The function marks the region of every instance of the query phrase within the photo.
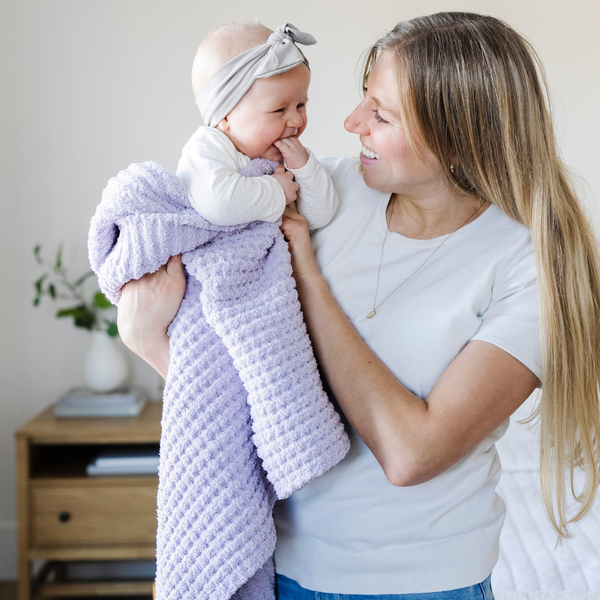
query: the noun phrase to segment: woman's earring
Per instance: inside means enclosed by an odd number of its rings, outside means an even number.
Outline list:
[[[451,173],[454,173],[454,168],[452,164],[451,163],[450,168]]]

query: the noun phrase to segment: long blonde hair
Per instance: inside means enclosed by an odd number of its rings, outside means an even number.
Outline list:
[[[418,153],[414,140],[419,137],[442,164],[450,187],[464,194],[482,197],[500,207],[508,216],[531,229],[538,274],[542,336],[542,396],[534,416],[541,420],[540,474],[544,503],[550,521],[560,537],[569,537],[568,523],[581,520],[592,506],[600,480],[600,258],[592,230],[580,206],[566,169],[557,152],[544,73],[540,60],[529,43],[501,20],[480,14],[448,12],[401,22],[371,48],[364,65],[364,83],[382,50],[394,54],[400,93],[400,111],[414,150]],[[583,490],[575,490],[573,475],[577,466],[586,471]],[[574,515],[569,515],[568,491],[580,505]]]

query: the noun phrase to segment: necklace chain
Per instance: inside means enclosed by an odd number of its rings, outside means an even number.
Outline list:
[[[392,202],[392,206],[389,219],[386,223],[386,231],[382,247],[377,275],[377,279],[372,311],[367,314],[367,319],[370,319],[375,316],[378,308],[392,295],[419,271],[435,254],[456,232],[467,224],[479,211],[483,205],[483,201],[480,199],[479,205],[476,209],[462,224],[443,240],[425,260],[418,267],[378,304],[377,303],[377,299],[381,269],[385,245],[390,225],[393,215],[394,206],[395,202]]]

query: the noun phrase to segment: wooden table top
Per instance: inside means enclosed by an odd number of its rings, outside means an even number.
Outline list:
[[[159,442],[161,430],[160,423],[162,411],[162,402],[148,401],[142,412],[137,417],[93,418],[64,418],[58,419],[53,416],[54,404],[50,406],[15,432],[15,436],[28,438],[35,443],[72,444],[99,443],[150,443]]]

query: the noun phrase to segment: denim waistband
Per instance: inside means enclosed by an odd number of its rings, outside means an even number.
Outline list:
[[[284,600],[493,600],[494,596],[491,587],[491,574],[483,582],[471,586],[453,590],[436,592],[399,594],[365,595],[327,593],[308,590],[300,586],[297,582],[282,575],[277,575],[277,600]]]

